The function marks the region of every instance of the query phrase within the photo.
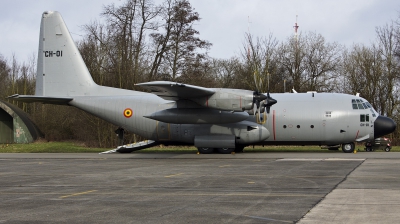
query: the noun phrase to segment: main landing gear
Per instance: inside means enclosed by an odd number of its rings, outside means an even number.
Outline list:
[[[214,148],[202,147],[198,147],[198,152],[201,154],[210,154],[215,152],[216,151],[221,154],[230,154],[234,152],[237,153],[243,152],[244,146],[237,146],[234,148]]]

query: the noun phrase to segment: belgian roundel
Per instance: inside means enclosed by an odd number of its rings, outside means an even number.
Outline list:
[[[124,111],[124,115],[126,118],[130,118],[133,114],[132,109],[128,108],[127,107]]]

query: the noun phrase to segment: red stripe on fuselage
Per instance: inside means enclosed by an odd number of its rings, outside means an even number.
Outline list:
[[[275,125],[276,127],[275,122],[275,110],[273,110],[273,132],[274,140],[276,140],[276,128]]]

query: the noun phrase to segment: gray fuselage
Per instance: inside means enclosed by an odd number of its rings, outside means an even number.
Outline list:
[[[186,144],[193,144],[195,135],[206,135],[219,134],[236,135],[236,144],[268,144],[333,145],[356,141],[357,139],[361,141],[372,140],[374,136],[373,123],[378,115],[372,108],[364,109],[352,109],[352,100],[358,99],[367,102],[366,100],[353,95],[329,93],[299,93],[271,94],[279,103],[273,106],[270,113],[262,113],[261,120],[258,114],[249,116],[247,120],[235,123],[221,124],[170,124],[143,117],[162,110],[177,107],[177,103],[173,101],[168,101],[149,93],[125,90],[132,95],[122,96],[75,97],[70,104],[146,138],[161,142],[172,142]],[[260,130],[248,131],[247,126],[263,125],[263,133],[259,134]],[[123,113],[127,108],[132,110],[132,117],[126,117]],[[368,117],[368,121],[360,122],[361,116]],[[264,128],[268,130],[266,134]]]

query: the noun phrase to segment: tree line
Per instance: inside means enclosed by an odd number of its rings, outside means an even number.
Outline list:
[[[101,85],[144,91],[133,84],[147,81],[164,80],[180,82],[207,87],[218,87],[257,90],[261,92],[289,92],[292,88],[299,92],[313,91],[322,92],[336,92],[352,94],[360,93],[362,97],[369,101],[380,114],[391,117],[398,123],[400,119],[399,107],[400,99],[400,19],[389,21],[386,25],[376,28],[376,40],[370,44],[354,44],[350,48],[335,42],[328,42],[322,35],[315,32],[303,32],[296,36],[290,36],[283,40],[278,40],[271,34],[264,37],[256,37],[248,33],[244,34],[244,43],[239,54],[226,59],[212,58],[206,52],[213,46],[209,41],[201,39],[199,31],[195,29],[195,24],[201,19],[188,0],[166,0],[160,4],[155,4],[153,0],[127,0],[118,6],[112,4],[104,6],[100,16],[103,22],[97,21],[83,25],[84,37],[76,43],[95,82]],[[75,108],[66,106],[45,105],[38,103],[30,104],[9,100],[31,115],[33,120],[45,134],[48,141],[73,140],[83,142],[89,146],[111,147],[116,145],[115,126]],[[1,99],[14,94],[35,94],[36,56],[32,56],[28,62],[18,62],[14,54],[9,60],[0,54],[0,95]],[[140,136],[127,134],[126,143],[141,140]],[[400,139],[400,130],[390,135],[394,139]]]

